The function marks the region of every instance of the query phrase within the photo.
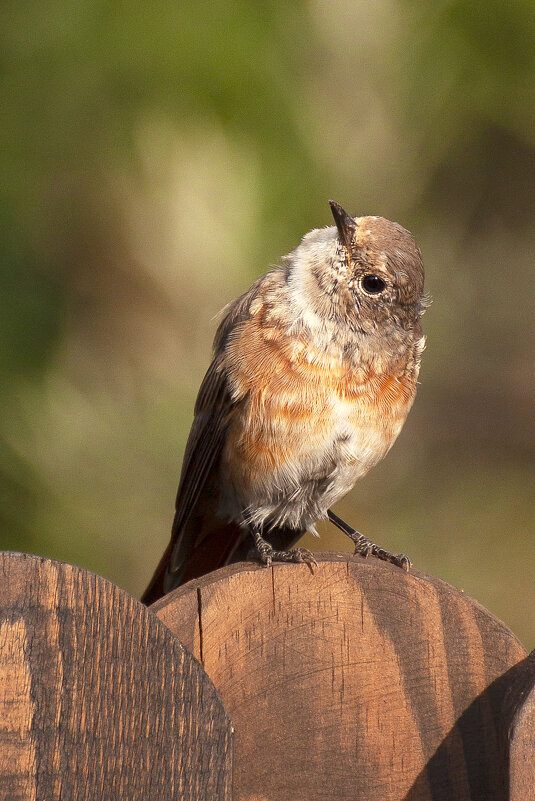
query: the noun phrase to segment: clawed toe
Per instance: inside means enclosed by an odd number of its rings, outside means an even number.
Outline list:
[[[350,526],[330,510],[328,510],[328,517],[331,522],[351,539],[355,544],[354,554],[364,557],[373,556],[403,569],[408,572],[412,564],[410,559],[404,554],[393,554],[378,546],[367,537]]]
[[[256,555],[261,562],[266,566],[269,567],[272,565],[273,557],[274,552],[272,548],[257,548]]]
[[[277,551],[271,548],[257,548],[257,555],[261,562],[269,568],[273,562],[300,563],[306,563],[310,568],[313,573],[313,567],[317,567],[317,562],[312,553],[307,548],[297,548],[285,551]]]
[[[269,567],[275,562],[283,562],[306,563],[312,572],[314,567],[317,567],[317,562],[313,555],[308,549],[300,547],[288,550],[275,550],[271,544],[263,538],[262,534],[257,529],[252,529],[251,532],[255,541],[255,554],[262,564]]]
[[[365,558],[373,554],[374,544],[372,541],[360,535],[361,539],[355,543],[354,555],[359,555]]]
[[[293,556],[292,561],[306,563],[309,567],[312,573],[314,572],[313,568],[318,566],[317,562],[311,551],[305,548],[294,548],[286,553]]]
[[[356,544],[354,554],[359,555],[365,558],[369,556],[373,556],[381,560],[392,564],[408,572],[412,565],[410,558],[402,553],[394,554],[378,546],[366,538],[364,538]]]
[[[393,563],[403,569],[407,572],[409,572],[412,565],[412,563],[409,557],[402,553],[401,553],[394,556],[394,560]]]

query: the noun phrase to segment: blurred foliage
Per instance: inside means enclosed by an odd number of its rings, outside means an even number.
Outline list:
[[[409,552],[416,565],[461,586],[507,622],[530,648],[535,644],[535,550],[535,378],[534,319],[535,107],[535,16],[528,0],[473,2],[316,1],[306,2],[219,0],[209,3],[52,1],[45,5],[21,1],[0,7],[1,60],[0,161],[4,177],[0,194],[0,545],[72,561],[98,571],[138,594],[167,542],[182,453],[197,387],[207,366],[217,310],[293,247],[307,229],[331,223],[326,199],[333,196],[355,213],[382,214],[411,228],[423,250],[434,304],[424,322],[429,336],[418,400],[397,446],[340,506],[346,517],[386,546]],[[342,549],[344,539],[324,525],[318,547]]]

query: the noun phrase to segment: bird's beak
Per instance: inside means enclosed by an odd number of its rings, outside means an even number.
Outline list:
[[[351,251],[351,246],[356,227],[355,219],[347,213],[340,204],[333,200],[329,200],[329,202],[335,223],[337,227],[339,234],[341,240],[350,254]]]

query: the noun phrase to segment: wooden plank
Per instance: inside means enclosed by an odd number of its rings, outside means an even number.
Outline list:
[[[202,667],[157,618],[132,597],[104,579],[77,568],[28,555],[3,553],[0,559],[0,799],[32,801],[101,801],[105,799],[149,799],[153,801],[230,799],[230,764],[231,726],[221,701]]]
[[[216,686],[235,725],[234,801],[326,801],[402,801],[503,801],[506,797],[506,766],[499,747],[498,724],[500,706],[513,669],[527,654],[513,634],[479,604],[446,583],[411,570],[410,574],[384,563],[340,554],[316,554],[320,563],[313,576],[306,565],[278,564],[269,569],[249,564],[228,567],[181,587],[151,607],[164,623],[200,658]]]
[[[509,801],[535,801],[535,650],[521,664],[505,698],[503,714],[503,732],[506,751],[509,753]]]

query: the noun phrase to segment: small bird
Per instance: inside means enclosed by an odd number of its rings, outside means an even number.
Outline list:
[[[327,518],[354,541],[356,554],[373,555],[408,570],[411,562],[404,554],[390,554],[339,518],[330,508],[387,453],[400,431],[413,402],[425,339],[420,320],[430,301],[424,290],[424,272],[421,254],[411,234],[398,224],[378,216],[351,217],[336,201],[329,201],[335,225],[307,232],[298,247],[225,308],[214,341],[213,358],[199,390],[180,477],[171,540],[141,601],[148,604],[180,585],[224,565],[245,559],[253,552],[265,566],[275,561],[316,563],[308,549],[292,547],[307,530],[313,533],[317,520]]]

